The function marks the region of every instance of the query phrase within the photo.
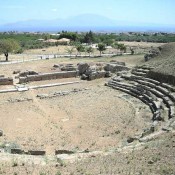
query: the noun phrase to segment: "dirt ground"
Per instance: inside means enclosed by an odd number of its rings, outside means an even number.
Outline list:
[[[31,90],[27,92],[18,93],[0,94],[1,103],[0,107],[1,115],[1,129],[5,132],[5,136],[0,141],[3,142],[12,142],[27,150],[33,149],[46,150],[49,154],[54,154],[54,150],[59,149],[76,150],[74,149],[81,150],[89,149],[96,150],[104,150],[120,145],[122,140],[127,138],[127,136],[131,136],[135,133],[141,131],[149,122],[143,118],[139,118],[135,114],[135,107],[130,104],[126,101],[117,97],[120,93],[104,86],[105,79],[101,79],[93,82],[83,82],[79,84],[35,90]],[[61,96],[51,98],[41,99],[35,97],[39,94],[49,94],[62,91],[70,91],[74,89],[79,89],[83,91]],[[21,102],[14,102],[15,99],[31,99],[31,101]],[[70,79],[69,81],[74,81],[74,79]]]
[[[174,157],[175,153],[175,132],[161,133],[155,138],[146,143],[135,142],[131,145],[126,141],[129,136],[134,136],[143,132],[143,129],[150,127],[152,115],[150,109],[139,100],[126,94],[103,85],[110,79],[105,78],[92,81],[82,81],[78,84],[74,84],[41,89],[31,90],[23,92],[7,93],[0,94],[0,130],[3,130],[4,134],[0,139],[0,150],[5,145],[11,147],[19,147],[25,150],[42,150],[46,151],[46,156],[40,157],[36,157],[21,155],[13,155],[0,152],[0,174],[15,175],[78,175],[82,174],[87,175],[109,174],[114,175],[141,175],[171,175],[175,173],[175,161]],[[85,58],[79,59],[61,58],[16,64],[0,65],[0,74],[14,77],[13,70],[33,70],[39,72],[52,72],[57,70],[53,69],[53,64],[66,63],[71,63],[76,64],[80,62],[88,62],[92,64],[99,62],[108,62],[111,60],[124,61],[129,68],[144,62],[143,55],[130,55],[126,56],[119,56],[112,58],[95,58],[91,59]],[[69,78],[68,79],[41,81],[43,82],[33,82],[28,84],[28,86],[64,82],[79,81],[79,78]],[[68,150],[78,152],[89,150],[89,153],[81,154],[55,156],[55,150]],[[14,86],[1,86],[1,89],[11,88]]]

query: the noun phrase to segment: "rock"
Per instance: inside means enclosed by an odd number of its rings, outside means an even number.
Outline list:
[[[89,81],[94,80],[95,80],[97,75],[97,72],[93,72],[89,75],[88,80],[91,80]]]
[[[155,112],[154,112],[153,116],[153,120],[162,121],[164,120],[161,115],[160,111],[158,110]]]
[[[90,152],[88,148],[83,151],[81,152],[85,153],[89,153]]]
[[[87,80],[88,78],[89,77],[84,74],[82,74],[81,79],[82,80]]]
[[[21,72],[20,70],[17,70],[13,71],[13,74],[17,74]]]
[[[153,160],[149,160],[148,163],[149,164],[153,164],[155,162]]]
[[[89,64],[85,63],[79,63],[78,66],[78,70],[80,75],[85,74],[85,73],[89,67]]]
[[[60,65],[58,64],[56,64],[52,67],[56,68],[60,68]]]
[[[88,76],[94,72],[95,72],[97,71],[97,67],[95,66],[92,66],[88,67],[85,73],[86,76]]]
[[[15,76],[15,79],[19,79],[19,76]]]
[[[110,71],[106,71],[105,77],[107,77],[107,78],[112,76],[112,75]]]
[[[62,154],[74,154],[74,152],[69,150],[55,150],[55,155]]]
[[[125,66],[126,65],[125,62],[119,62],[115,60],[111,60],[110,62],[114,64],[122,65]]]
[[[26,77],[28,75],[38,75],[38,73],[34,71],[25,71],[23,72],[22,72],[18,75],[21,77]]]
[[[0,137],[3,136],[3,132],[4,131],[0,130]]]
[[[104,65],[104,69],[105,71],[109,71],[113,73],[114,73],[122,71],[128,71],[129,69],[129,68],[125,66],[112,63],[108,63],[108,65],[107,63],[105,67]]]
[[[25,151],[19,148],[12,148],[11,150],[11,154],[23,154],[24,152]]]
[[[67,65],[62,67],[61,66],[61,71],[75,71],[76,69],[77,68],[71,65]]]
[[[155,131],[155,127],[153,126],[152,126],[149,128],[144,130],[144,131],[141,135],[141,137],[144,137],[154,132]]]
[[[135,139],[136,141],[136,139],[132,137],[128,137],[127,140],[128,143],[132,143]]]
[[[37,97],[41,99],[47,98],[48,96],[48,94],[39,94],[35,97]]]
[[[30,155],[45,155],[47,153],[45,151],[33,150],[29,150],[28,153]]]

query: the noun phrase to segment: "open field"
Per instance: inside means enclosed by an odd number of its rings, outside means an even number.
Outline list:
[[[128,48],[128,52],[130,51],[129,48],[129,47],[133,47],[136,48],[136,53],[141,53],[139,52],[147,51],[152,47],[157,47],[163,45],[163,43],[159,43],[143,42],[128,42],[124,41],[126,42],[119,41],[121,42],[117,42],[120,43],[125,44]],[[73,46],[60,46],[56,47],[52,47],[41,49],[35,49],[27,50],[23,53],[30,54],[43,54],[41,53],[46,54],[66,54],[66,48],[70,48]],[[113,49],[108,49],[103,53],[110,53],[115,52],[113,53],[119,52],[119,50]],[[99,51],[95,49],[94,50],[94,54],[99,54]],[[77,54],[76,49],[74,49],[74,54]]]

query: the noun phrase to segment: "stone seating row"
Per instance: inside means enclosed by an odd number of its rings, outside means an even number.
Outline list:
[[[141,88],[145,89],[160,98],[161,98],[166,105],[169,109],[169,118],[175,117],[174,107],[175,103],[175,94],[174,92],[175,90],[173,86],[169,85],[163,83],[163,84],[155,80],[154,80],[147,78],[140,77],[131,75],[129,79],[129,76],[123,75],[124,76],[120,76],[124,79],[129,80],[138,84],[136,85],[139,86]]]
[[[113,80],[109,81],[107,85],[110,87],[114,88],[115,89],[122,91],[131,95],[137,98],[150,107],[151,110],[153,114],[153,120],[163,120],[162,116],[161,115],[161,102],[157,100],[159,99],[154,100],[147,94],[143,93],[143,92],[138,90],[137,87],[134,86],[126,83],[117,82]]]

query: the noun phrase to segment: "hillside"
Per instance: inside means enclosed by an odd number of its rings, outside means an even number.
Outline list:
[[[145,64],[150,66],[155,67],[154,69],[149,72],[148,77],[153,78],[160,81],[167,83],[174,84],[175,86],[175,43],[171,43],[161,46],[161,47],[159,55],[145,63]]]

